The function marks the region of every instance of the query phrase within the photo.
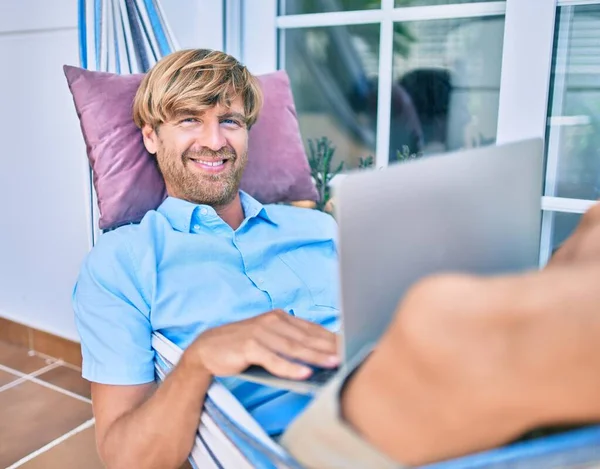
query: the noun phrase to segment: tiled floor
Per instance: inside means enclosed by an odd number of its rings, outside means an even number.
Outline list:
[[[27,349],[0,342],[0,468],[47,469],[99,469],[103,467],[96,453],[89,384],[80,377],[80,370],[59,361],[30,354]]]
[[[81,378],[79,369],[51,358],[46,358],[30,353],[27,349],[0,342],[0,469],[99,469],[103,468],[96,451],[89,383]],[[181,469],[192,469],[187,462]]]

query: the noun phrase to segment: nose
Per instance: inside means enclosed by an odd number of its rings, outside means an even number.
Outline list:
[[[206,123],[203,127],[203,131],[200,137],[200,142],[201,146],[208,148],[213,151],[217,151],[221,149],[226,146],[227,142],[221,126],[218,121],[214,122]]]

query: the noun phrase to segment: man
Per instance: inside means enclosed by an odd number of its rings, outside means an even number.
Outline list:
[[[282,377],[305,378],[312,370],[298,362],[330,368],[338,365],[335,330],[338,326],[336,228],[331,216],[313,210],[284,206],[264,206],[238,189],[247,160],[248,132],[259,112],[263,98],[256,78],[232,57],[220,52],[192,49],[167,56],[147,74],[134,100],[134,118],[141,130],[146,148],[155,156],[170,195],[158,209],[147,214],[139,225],[125,226],[103,235],[83,264],[72,298],[82,342],[83,376],[91,382],[98,442],[101,455],[108,467],[177,467],[188,455],[198,426],[203,397],[214,376],[223,377],[224,383],[271,436],[278,436],[309,401],[306,397],[229,378],[255,363]],[[151,332],[159,331],[186,351],[180,364],[159,389],[155,391]]]
[[[335,330],[337,326],[335,225],[329,216],[313,211],[277,206],[265,207],[237,189],[246,160],[247,131],[256,119],[261,99],[255,79],[234,59],[222,53],[201,50],[178,52],[162,60],[145,78],[135,99],[134,114],[149,152],[155,154],[170,197],[138,225],[123,227],[102,236],[84,263],[72,298],[82,342],[84,377],[91,381],[99,453],[108,468],[177,468],[188,456],[199,421],[204,395],[214,377],[222,380],[270,435],[283,435],[282,443],[309,467],[395,467],[396,461],[418,464],[500,444],[539,424],[550,421],[583,420],[599,416],[590,392],[597,384],[589,370],[593,362],[593,338],[600,335],[594,314],[600,302],[591,283],[600,265],[568,260],[539,274],[491,279],[449,276],[428,279],[415,286],[400,305],[399,313],[376,350],[343,371],[306,410],[307,398],[229,378],[255,363],[280,376],[302,379],[311,371],[296,361],[325,367],[337,365]],[[155,388],[150,337],[157,329],[185,350],[180,363],[159,388]],[[587,326],[564,314],[566,301],[579,301],[576,313]],[[560,383],[553,367],[562,355],[576,366],[561,368]],[[575,326],[581,346],[570,345]]]

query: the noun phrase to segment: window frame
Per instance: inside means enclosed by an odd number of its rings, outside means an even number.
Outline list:
[[[266,73],[284,68],[285,64],[283,41],[285,29],[304,27],[380,23],[379,88],[377,119],[376,166],[380,168],[387,166],[390,131],[391,96],[393,48],[393,23],[399,21],[432,20],[489,16],[505,14],[505,31],[501,74],[497,140],[498,144],[541,136],[546,142],[548,152],[544,178],[544,186],[541,190],[542,223],[540,242],[540,266],[545,265],[551,255],[554,213],[583,213],[597,201],[549,196],[556,168],[558,146],[553,140],[546,141],[552,60],[557,7],[600,4],[600,0],[513,0],[434,6],[404,7],[395,8],[394,0],[381,0],[381,10],[348,11],[278,16],[278,0],[224,0],[240,2],[243,12],[240,25],[227,24],[226,29],[240,27],[243,46],[241,58],[253,73]]]

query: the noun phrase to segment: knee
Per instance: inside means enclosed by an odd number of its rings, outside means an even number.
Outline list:
[[[472,333],[472,318],[477,316],[476,311],[481,312],[481,306],[485,301],[484,280],[465,275],[445,274],[430,277],[417,282],[406,294],[399,304],[394,317],[380,344],[388,355],[412,354],[416,356],[435,355],[438,350],[441,354],[452,342],[452,349],[458,344],[464,344],[463,340]]]
[[[485,300],[485,295],[482,289],[484,280],[469,275],[459,274],[439,274],[422,279],[410,287],[399,303],[395,312],[394,323],[398,325],[431,319],[463,311],[468,307]]]
[[[581,220],[575,230],[571,235],[554,254],[548,263],[548,267],[552,267],[556,265],[562,265],[571,263],[590,262],[598,262],[600,259],[600,203],[593,206],[582,216]]]
[[[580,225],[585,226],[591,226],[595,225],[600,224],[600,203],[596,203],[587,210],[583,215],[581,219]]]

